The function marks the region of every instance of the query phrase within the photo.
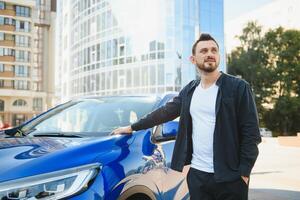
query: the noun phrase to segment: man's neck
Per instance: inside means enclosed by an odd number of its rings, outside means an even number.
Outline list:
[[[219,77],[220,77],[221,73],[217,70],[214,71],[209,73],[205,72],[201,72],[200,76],[201,78],[201,84],[204,89],[208,88],[209,87],[216,82]]]

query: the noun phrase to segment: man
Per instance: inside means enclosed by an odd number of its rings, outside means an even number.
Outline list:
[[[159,124],[172,120],[180,115],[179,128],[173,154],[171,168],[178,171],[182,171],[184,165],[192,164],[187,176],[187,181],[191,199],[208,200],[243,200],[248,198],[248,187],[250,174],[258,155],[258,150],[257,146],[261,141],[259,130],[257,112],[251,89],[248,83],[240,79],[221,72],[217,70],[220,60],[219,47],[215,39],[208,34],[201,34],[200,38],[194,44],[192,50],[191,62],[196,66],[200,74],[200,80],[196,80],[192,81],[182,89],[178,96],[164,106],[152,112],[142,119],[130,126],[120,128],[113,131],[113,134],[122,134],[152,127]]]

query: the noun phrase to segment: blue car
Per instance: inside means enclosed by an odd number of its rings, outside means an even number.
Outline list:
[[[137,131],[129,135],[110,135],[111,131],[118,127],[133,123],[148,113],[172,100],[175,94],[168,94],[163,96],[129,96],[107,97],[96,97],[73,100],[58,106],[42,114],[19,126],[8,130],[2,131],[0,135],[0,200],[49,199],[93,200],[104,199],[140,199],[144,200],[165,199],[189,199],[188,189],[185,178],[189,167],[185,167],[182,173],[170,169],[171,158],[178,127],[178,119],[146,130]]]

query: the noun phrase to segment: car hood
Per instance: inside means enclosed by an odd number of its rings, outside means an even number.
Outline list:
[[[2,162],[0,162],[0,182],[46,173],[75,167],[92,163],[98,162],[96,158],[101,155],[130,144],[133,140],[133,136],[124,136],[116,137],[106,136],[108,137],[92,138],[55,138],[49,137],[31,138],[27,137],[21,138],[0,138],[0,155]]]

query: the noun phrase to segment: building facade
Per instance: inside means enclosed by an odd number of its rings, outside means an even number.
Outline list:
[[[54,62],[53,45],[54,39],[53,29],[51,26],[51,19],[55,19],[55,14],[51,13],[51,2],[52,4],[52,11],[55,11],[55,1],[37,0],[2,0],[0,3],[0,127],[12,126],[16,126],[38,114],[52,106],[52,99],[54,95]]]
[[[222,53],[224,56],[223,5],[223,1],[219,0],[207,1],[203,0],[88,0],[59,0],[57,10],[57,30],[56,91],[62,102],[76,97],[98,95],[117,95],[145,93],[164,93],[170,91],[179,91],[183,86],[196,77],[196,69],[189,61],[192,45],[201,32],[210,32],[220,43]],[[226,69],[223,64],[220,69]]]

